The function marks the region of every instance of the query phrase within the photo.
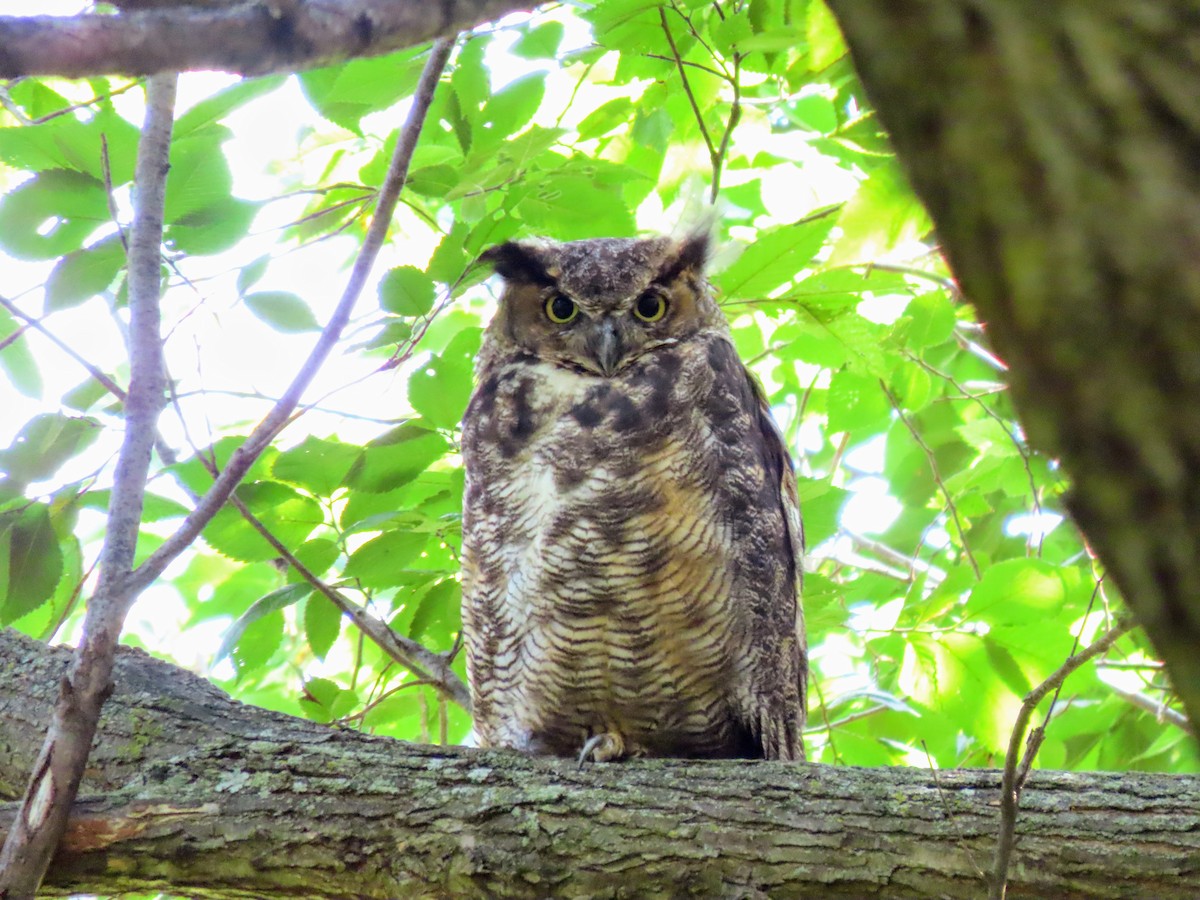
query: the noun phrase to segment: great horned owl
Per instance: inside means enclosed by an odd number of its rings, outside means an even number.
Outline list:
[[[736,354],[727,321],[715,302],[704,274],[708,236],[600,239],[558,244],[522,240],[495,246],[482,256],[504,278],[504,290],[477,362],[477,384],[462,424],[466,482],[463,528],[463,623],[476,733],[482,745],[604,761],[634,755],[802,760],[807,662],[800,594],[803,541],[792,463],[759,388]]]

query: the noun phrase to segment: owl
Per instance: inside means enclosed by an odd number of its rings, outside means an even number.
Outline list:
[[[498,311],[486,330],[461,436],[466,475],[463,521],[463,628],[476,734],[481,745],[599,762],[634,756],[802,760],[807,661],[801,592],[803,538],[792,462],[758,385],[734,351],[728,324],[704,276],[709,237],[505,242],[482,255],[504,280]]]

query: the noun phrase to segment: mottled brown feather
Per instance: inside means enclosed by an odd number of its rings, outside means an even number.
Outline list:
[[[757,384],[740,361],[703,274],[706,239],[661,239],[506,244],[487,253],[507,281],[480,354],[477,386],[462,424],[467,476],[463,524],[463,622],[477,738],[482,745],[606,760],[631,755],[801,759],[807,663],[800,592],[803,539],[790,458]],[[559,294],[579,308],[570,323],[553,323],[545,308]],[[666,315],[645,323],[633,311],[645,295],[665,299]],[[616,349],[612,365],[596,355],[602,336]]]

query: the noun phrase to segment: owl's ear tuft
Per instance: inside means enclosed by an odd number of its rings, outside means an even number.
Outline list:
[[[508,281],[531,283],[544,286],[554,284],[554,280],[549,274],[535,246],[515,241],[511,241],[493,246],[480,255],[479,262],[493,265],[496,272]]]
[[[659,275],[654,280],[659,283],[670,283],[686,272],[692,272],[696,274],[703,274],[711,250],[711,233],[707,228],[689,233],[673,247],[673,252],[665,259]]]

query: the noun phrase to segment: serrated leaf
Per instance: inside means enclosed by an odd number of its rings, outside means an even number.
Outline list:
[[[314,654],[320,659],[324,660],[341,630],[341,612],[326,596],[314,592],[307,597],[304,610],[304,628],[307,641]]]
[[[281,611],[310,595],[313,589],[308,583],[286,585],[259,598],[229,627],[213,659],[213,666],[237,649],[250,628],[265,618],[275,616],[278,622],[279,639],[282,638],[283,619]],[[252,635],[259,646],[246,648],[241,659],[248,669],[256,666],[248,664],[254,661],[265,662],[279,644],[278,638],[268,652],[265,645],[270,643],[270,637],[275,627],[273,623],[263,634]]]
[[[366,445],[347,479],[347,483],[353,488],[374,493],[390,491],[410,481],[447,452],[449,445],[441,435],[415,422],[407,422]]]
[[[834,432],[844,431],[849,432],[878,425],[886,421],[891,414],[891,406],[877,379],[849,370],[842,370],[831,378],[827,401],[829,429]]]
[[[409,626],[409,637],[419,640],[431,634],[445,641],[451,631],[455,631],[462,625],[458,614],[461,607],[461,588],[457,580],[448,579],[431,586],[421,598]]]
[[[811,266],[814,258],[820,249],[836,220],[831,210],[825,210],[793,224],[761,232],[755,242],[746,248],[734,263],[714,278],[727,299],[757,299],[764,298]]]
[[[526,59],[533,59],[554,58],[565,32],[562,22],[548,21],[524,32],[512,46],[511,51],[514,55]]]
[[[436,426],[449,429],[458,425],[465,411],[472,390],[474,362],[481,340],[481,331],[477,329],[463,329],[450,343],[445,350],[412,374],[408,384],[408,399],[414,410]]]
[[[937,345],[949,340],[953,334],[956,322],[956,318],[953,306],[944,292],[932,292],[913,297],[905,311],[905,318],[909,321],[905,334],[908,346],[915,350]]]
[[[381,307],[388,312],[407,317],[423,316],[429,313],[433,306],[436,298],[436,291],[433,281],[427,274],[412,266],[401,266],[389,270],[380,281],[378,290]]]
[[[55,264],[46,282],[45,309],[47,313],[75,306],[104,291],[110,287],[125,264],[125,251],[118,235],[114,234],[99,241],[86,248],[66,255]]]
[[[236,284],[239,295],[243,294],[261,279],[271,261],[271,257],[264,254],[242,268],[239,272]]]
[[[281,332],[292,333],[319,331],[321,327],[312,311],[297,294],[283,291],[265,291],[246,294],[243,299],[248,309],[257,317]]]
[[[311,435],[298,445],[279,454],[272,463],[271,470],[276,478],[305,488],[320,496],[330,496],[339,487],[362,452],[362,447],[333,440],[321,439]]]
[[[80,249],[85,238],[97,228],[108,221],[109,213],[102,183],[91,176],[72,171],[52,170],[43,172],[8,192],[0,201],[0,249],[19,259],[32,260],[56,258]]]
[[[382,535],[367,542],[350,555],[345,570],[345,575],[356,579],[369,588],[379,588],[393,586],[403,583],[403,569],[417,558],[429,540],[428,534],[409,531],[394,531]]]
[[[324,523],[324,513],[316,501],[278,482],[265,481],[241,485],[235,493],[276,539],[289,548],[303,543],[315,529]],[[278,556],[278,552],[232,507],[225,507],[217,513],[203,531],[204,540],[216,550],[231,558],[247,562],[272,560]]]
[[[51,478],[61,465],[91,445],[98,437],[101,429],[97,421],[89,417],[71,417],[56,413],[42,413],[26,423],[8,448],[0,451],[0,470],[12,483],[22,485]]]
[[[0,554],[4,559],[0,566],[0,574],[5,576],[0,582],[0,626],[6,625],[34,610],[52,597],[63,573],[63,556],[51,519],[50,508],[43,504],[34,504],[23,510],[0,514]]]
[[[886,255],[897,247],[924,237],[933,228],[928,214],[913,192],[898,163],[892,158],[876,166],[843,208],[837,222],[844,234],[836,243],[828,264],[837,265],[869,263]]]

